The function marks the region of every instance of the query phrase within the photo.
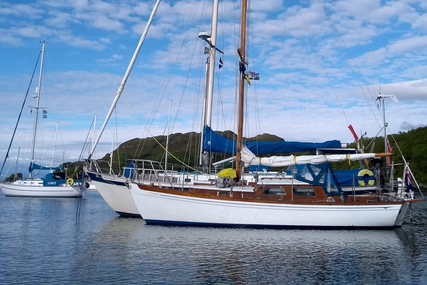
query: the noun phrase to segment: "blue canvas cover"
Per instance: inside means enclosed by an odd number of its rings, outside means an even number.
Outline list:
[[[332,169],[330,164],[325,163],[323,164],[313,164],[293,165],[288,167],[287,173],[294,175],[297,180],[309,183],[311,185],[323,186],[325,190],[328,191],[328,195],[339,195],[342,191],[340,183],[338,182],[334,172]]]
[[[362,181],[367,184],[369,179],[375,180],[375,177],[371,177],[367,178],[359,175],[359,172],[363,169],[353,169],[349,170],[335,170],[335,175],[338,182],[341,186],[357,186],[359,183],[359,181]],[[367,169],[373,173],[374,173],[375,169]]]
[[[65,173],[50,173],[46,174],[43,180],[43,186],[60,186],[66,182],[65,175]]]
[[[123,176],[126,178],[133,178],[134,174],[134,170],[135,166],[134,163],[129,163],[127,167],[124,168],[124,171]]]
[[[321,148],[341,148],[341,142],[337,140],[333,140],[320,143],[308,142],[251,142],[245,143],[245,146],[255,154],[260,155],[286,153],[292,153],[312,151]],[[234,155],[236,152],[236,143],[217,134],[209,127],[205,125],[204,131],[203,151],[223,153],[230,155]]]
[[[64,169],[60,167],[50,167],[42,166],[33,162],[31,162],[29,168],[29,172],[32,172],[34,170],[44,170],[59,171]]]
[[[250,172],[266,172],[270,170],[270,167],[262,165],[251,165],[246,169]]]

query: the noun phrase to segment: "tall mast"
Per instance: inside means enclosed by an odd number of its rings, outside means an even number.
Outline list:
[[[204,107],[202,111],[201,132],[200,140],[199,159],[199,164],[202,165],[203,163],[202,159],[204,146],[204,135],[205,137],[204,130],[207,123],[206,115],[207,97],[208,84],[209,64],[209,57],[207,57],[205,65],[206,65],[205,72],[204,93],[203,101],[203,105]]]
[[[237,142],[236,165],[236,174],[238,179],[240,180],[242,167],[241,158],[241,151],[243,147],[243,129],[244,107],[244,85],[245,67],[246,63],[245,59],[246,45],[246,22],[247,4],[247,0],[242,0],[241,21],[241,36],[240,49],[238,49],[238,53],[240,58],[239,67],[240,72],[239,81],[239,87],[238,110],[238,115],[237,138]]]
[[[384,152],[388,152],[387,134],[387,130],[388,124],[386,121],[385,101],[386,98],[389,98],[393,100],[393,101],[397,103],[398,101],[398,99],[393,95],[385,95],[380,92],[377,98],[378,101],[379,99],[379,103],[382,108],[383,122],[384,143]]]
[[[387,127],[388,125],[386,121],[385,104],[384,97],[381,98],[382,103],[383,115],[383,123],[384,141],[384,152],[386,153],[388,152],[387,137]]]
[[[120,86],[119,86],[115,96],[102,126],[96,139],[93,144],[92,149],[87,160],[91,160],[96,148],[110,118],[116,106],[118,101],[121,96],[127,81],[133,68],[134,64],[136,60],[142,45],[145,39],[154,16],[156,12],[161,0],[157,0],[144,30],[141,36],[137,46],[131,59],[125,74],[122,79]]]
[[[207,103],[206,101],[205,124],[211,127],[212,115],[212,103],[213,99],[214,71],[215,64],[216,46],[217,31],[218,11],[218,5],[219,0],[214,0],[212,16],[212,23],[210,39],[209,61],[208,68],[208,73],[207,88],[206,97]]]
[[[218,15],[219,0],[213,0],[212,17],[211,32],[210,36],[205,33],[200,33],[199,37],[208,43],[209,47],[209,56],[206,62],[205,85],[204,107],[203,114],[203,126],[201,131],[200,148],[200,159],[199,163],[202,164],[202,157],[204,137],[204,127],[207,126],[211,127],[212,121],[213,89],[214,91],[214,70],[215,66],[216,46]]]
[[[46,42],[42,40],[41,60],[40,67],[38,84],[35,95],[36,101],[34,120],[33,131],[32,141],[31,158],[31,165],[34,161],[35,155],[35,148],[37,131],[38,119],[39,107],[40,101],[41,87],[43,70],[44,60],[45,46]],[[29,178],[32,178],[32,171],[30,171],[29,176]]]
[[[167,173],[167,167],[168,159],[169,145],[170,127],[170,121],[171,113],[172,101],[173,100],[169,99],[169,110],[168,115],[167,132],[166,140],[165,153],[165,163],[164,161],[165,168],[164,168],[166,175]]]
[[[51,159],[51,163],[50,167],[53,167],[53,165],[55,154],[56,145],[57,141],[57,137],[59,125],[58,121],[56,124],[56,128],[55,135],[54,143]]]
[[[25,105],[30,87],[31,87],[32,82],[38,66],[39,66],[39,61],[41,56],[41,52],[40,52],[37,59],[36,64],[33,71],[30,82],[28,86],[24,100],[22,104],[20,112],[16,123],[15,128],[13,132],[12,137],[9,144],[4,160],[2,166],[0,170],[0,176],[3,171],[7,158],[8,160],[10,150],[19,124],[23,109]],[[18,152],[18,158],[19,156],[19,150]],[[18,159],[17,162],[15,163],[18,163]]]
[[[91,145],[91,148],[89,151],[89,154],[87,155],[90,155],[90,152],[92,148],[93,150],[96,138],[96,125],[97,115],[95,112],[93,122],[93,137]]]

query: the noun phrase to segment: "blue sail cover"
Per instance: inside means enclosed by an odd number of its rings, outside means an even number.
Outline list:
[[[334,172],[337,179],[337,180],[341,186],[357,186],[360,180],[366,183],[366,185],[368,184],[368,180],[372,178],[373,180],[376,177],[372,177],[366,178],[363,176],[359,176],[359,172],[364,169],[360,168],[362,169],[341,170],[335,170]],[[375,169],[367,169],[370,171],[374,173],[375,173]]]
[[[63,168],[59,167],[48,167],[39,165],[35,163],[31,162],[29,168],[29,172],[32,172],[34,170],[51,170],[56,171],[63,170]]]
[[[203,151],[212,152],[222,153],[225,154],[234,155],[236,152],[236,143],[232,140],[230,140],[219,135],[214,132],[209,126],[205,126],[204,128],[203,147]]]
[[[341,148],[341,142],[337,140],[333,140],[320,143],[306,142],[251,142],[245,143],[245,146],[255,154],[260,155],[267,154],[290,153],[313,151],[320,148]],[[234,155],[236,152],[236,143],[217,134],[209,127],[205,125],[204,130],[203,151],[223,153],[230,155]]]

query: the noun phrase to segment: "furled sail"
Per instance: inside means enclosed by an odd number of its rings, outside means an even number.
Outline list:
[[[257,157],[247,147],[243,147],[241,154],[242,160],[246,167],[253,165],[261,165],[273,167],[283,167],[292,165],[303,164],[319,164],[331,162],[349,161],[355,161],[372,158],[377,155],[374,153],[346,154],[339,154],[317,155],[306,155],[296,156],[292,155],[286,156],[275,156],[267,157],[263,158]]]

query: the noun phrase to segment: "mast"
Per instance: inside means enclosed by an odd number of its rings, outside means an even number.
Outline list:
[[[112,175],[113,175],[113,166],[112,168],[113,162],[113,158],[114,146],[114,142],[115,134],[113,131],[113,136],[111,146],[110,158],[109,165],[110,166],[109,169],[109,174]]]
[[[238,49],[238,54],[240,58],[239,67],[240,72],[239,81],[239,86],[238,109],[238,115],[237,138],[237,142],[236,165],[236,175],[238,180],[240,180],[242,167],[241,157],[241,153],[243,146],[243,134],[244,102],[244,85],[245,67],[246,63],[245,59],[246,45],[246,22],[247,4],[247,0],[242,0],[241,21],[241,36],[240,49]]]
[[[17,174],[18,169],[18,165],[20,153],[20,146],[18,149],[17,160],[16,158],[15,169],[14,180],[15,182],[18,178],[18,172]]]
[[[96,125],[97,115],[95,112],[93,122],[93,137],[91,147],[92,145],[91,149],[94,149],[94,146],[96,138]],[[89,154],[87,155],[90,155],[90,151]]]
[[[33,131],[32,141],[31,154],[31,161],[30,159],[31,166],[34,162],[35,154],[35,149],[37,130],[38,120],[39,106],[40,102],[41,86],[43,70],[44,60],[45,46],[46,42],[42,41],[41,59],[40,66],[38,85],[36,91],[35,97],[36,101],[34,120]],[[32,169],[29,173],[29,178],[32,178]]]
[[[381,98],[381,102],[383,114],[383,124],[384,142],[384,152],[386,152],[388,151],[387,146],[387,129],[388,123],[386,121],[385,104],[385,99],[382,95]]]
[[[55,134],[54,144],[51,158],[51,163],[50,167],[53,167],[54,157],[55,157],[55,153],[57,138],[59,124],[57,121],[56,125],[56,129]]]
[[[111,106],[109,110],[102,126],[96,139],[93,144],[91,152],[89,155],[88,160],[92,160],[91,159],[98,143],[115,108],[119,99],[120,98],[133,67],[142,45],[144,41],[149,28],[152,22],[154,16],[160,3],[160,0],[157,0],[149,19],[143,32],[129,64],[124,76],[114,98]]]
[[[0,170],[0,176],[3,171],[6,161],[9,156],[9,154],[15,135],[19,124],[23,109],[25,105],[32,82],[41,56],[41,52],[40,52],[37,59],[30,81],[24,99],[23,103],[22,103],[20,112],[18,116],[17,122],[16,122],[14,130],[5,156],[2,166]],[[19,156],[19,150],[18,152],[18,158]],[[19,161],[15,162],[18,163],[18,162]]]
[[[170,121],[171,111],[172,101],[173,100],[169,99],[169,107],[168,116],[167,133],[166,139],[165,154],[165,163],[164,161],[165,167],[165,172],[167,175],[167,167],[168,159],[169,145],[170,127]]]
[[[385,101],[386,98],[390,98],[391,99],[395,102],[397,103],[398,101],[395,95],[386,95],[379,93],[377,100],[379,100],[379,103],[382,108],[383,122],[384,143],[384,152],[387,153],[388,151],[387,134],[387,130],[388,124],[386,121]]]
[[[218,12],[219,0],[214,0],[212,16],[212,23],[210,39],[209,63],[208,68],[207,93],[206,91],[207,102],[205,110],[206,110],[205,115],[205,124],[211,127],[212,115],[212,107],[213,95],[214,73],[215,62],[216,48],[217,26],[218,16]]]
[[[203,105],[204,107],[202,111],[202,116],[201,133],[200,140],[199,159],[199,164],[202,165],[203,163],[202,157],[204,152],[203,150],[204,146],[204,138],[205,134],[204,133],[204,129],[206,125],[206,114],[207,96],[208,84],[209,64],[209,56],[206,60],[205,67],[205,75],[204,90]]]
[[[206,74],[204,103],[203,118],[203,127],[201,131],[200,158],[200,164],[202,164],[202,157],[204,137],[204,127],[207,126],[211,127],[212,121],[213,90],[214,88],[214,73],[215,63],[216,49],[217,51],[216,44],[217,32],[218,14],[219,0],[214,0],[212,14],[211,34],[209,35],[205,33],[200,33],[198,37],[207,42],[209,46],[209,56],[206,62]]]

